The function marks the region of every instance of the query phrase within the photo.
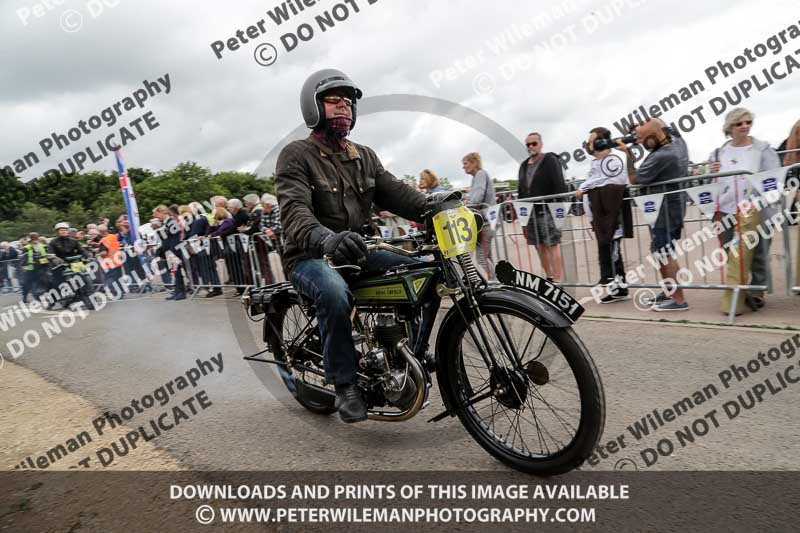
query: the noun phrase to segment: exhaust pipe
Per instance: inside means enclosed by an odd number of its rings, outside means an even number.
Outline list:
[[[407,344],[407,339],[403,339],[396,345],[397,351],[409,365],[410,372],[415,380],[417,387],[416,395],[412,404],[409,408],[401,412],[369,411],[367,416],[370,420],[394,422],[399,422],[407,420],[415,416],[422,408],[426,402],[428,392],[428,388],[424,370]]]

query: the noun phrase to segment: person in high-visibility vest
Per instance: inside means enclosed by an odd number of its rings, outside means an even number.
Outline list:
[[[38,298],[45,289],[44,279],[48,263],[47,254],[45,246],[39,242],[39,234],[34,232],[29,235],[29,241],[23,248],[20,260],[21,267],[23,272],[22,293],[22,302],[27,303],[29,294],[32,294],[34,298]]]
[[[99,250],[100,264],[105,272],[105,283],[106,287],[110,287],[122,277],[122,268],[125,262],[125,254],[117,235],[108,232],[107,226],[103,225],[99,225],[98,230],[102,236],[99,242]]]

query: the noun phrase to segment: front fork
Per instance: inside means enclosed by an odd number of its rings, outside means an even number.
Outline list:
[[[511,372],[516,371],[524,371],[520,357],[511,339],[511,334],[502,317],[493,318],[488,316],[483,316],[473,290],[467,289],[461,306],[453,294],[451,297],[465,323],[467,331],[480,354],[487,368],[494,379],[491,393],[502,395],[510,394],[522,402],[527,393],[517,386]],[[497,345],[490,343],[490,331],[499,342],[501,351],[505,352],[506,359],[512,363],[512,370],[505,364],[499,364],[493,349]],[[465,314],[462,306],[466,306],[468,311],[475,319],[473,324]]]

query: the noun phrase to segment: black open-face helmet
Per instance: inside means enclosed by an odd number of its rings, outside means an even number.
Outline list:
[[[303,84],[300,97],[303,117],[308,128],[314,129],[325,125],[325,118],[324,105],[319,97],[324,93],[332,89],[342,89],[349,93],[353,103],[352,108],[352,116],[351,131],[355,125],[357,116],[357,100],[363,96],[362,92],[346,74],[336,69],[325,69],[314,73]]]

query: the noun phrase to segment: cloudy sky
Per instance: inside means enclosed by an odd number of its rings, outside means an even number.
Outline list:
[[[574,151],[592,126],[609,126],[640,105],[649,106],[695,80],[701,80],[706,90],[666,115],[670,122],[703,104],[707,122],[686,135],[692,159],[699,160],[722,142],[722,117],[714,117],[706,102],[779,61],[778,72],[786,73],[785,56],[800,49],[800,37],[711,86],[704,70],[721,60],[727,62],[793,24],[800,24],[800,8],[796,0],[752,1],[581,0],[549,1],[320,0],[278,27],[267,14],[282,3],[272,0],[244,0],[226,3],[203,0],[1,0],[0,113],[4,120],[0,166],[8,165],[33,151],[41,162],[18,174],[27,181],[151,110],[160,126],[130,143],[123,151],[128,165],[160,170],[190,159],[215,170],[255,170],[273,147],[301,124],[298,90],[309,73],[329,66],[347,71],[368,96],[411,94],[445,99],[484,115],[521,140],[529,130],[543,132],[546,151]],[[459,163],[465,152],[481,152],[486,170],[497,179],[515,178],[518,162],[486,134],[452,119],[414,111],[375,112],[360,119],[352,139],[372,147],[395,175],[413,174],[430,167],[456,184],[467,183]],[[799,117],[800,70],[743,102],[757,114],[753,134],[777,146]],[[141,108],[125,112],[114,127],[102,127],[46,158],[38,143],[55,131],[62,134],[141,88],[143,79],[153,81],[169,73],[172,92],[155,96]],[[210,45],[263,20],[266,33],[216,57]],[[284,42],[304,22],[316,30],[312,37],[287,53]],[[260,66],[253,57],[260,44],[271,43],[278,50],[274,65]],[[315,19],[327,11],[345,19],[323,32]],[[584,176],[585,164],[570,164],[567,176]],[[88,169],[113,170],[113,161],[107,158]]]

